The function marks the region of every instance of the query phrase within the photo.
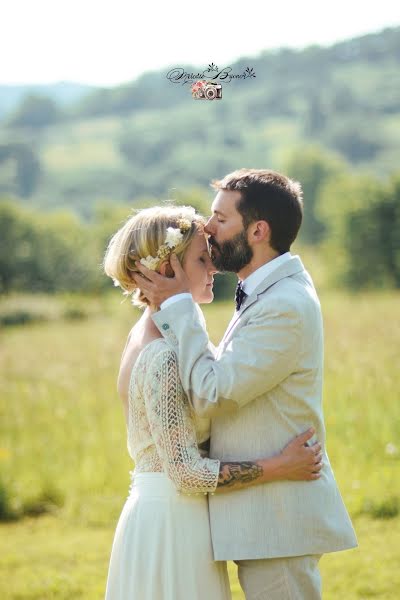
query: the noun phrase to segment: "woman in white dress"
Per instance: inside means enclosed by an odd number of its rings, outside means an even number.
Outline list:
[[[169,257],[172,251],[178,256],[189,279],[192,296],[197,303],[210,303],[213,298],[212,284],[215,269],[210,259],[202,219],[192,208],[167,206],[144,209],[129,219],[110,241],[104,261],[105,272],[128,294],[132,294],[133,303],[145,307],[143,315],[131,330],[122,357],[117,389],[123,401],[127,427],[128,451],[135,464],[130,491],[117,525],[112,548],[106,590],[106,600],[226,600],[231,598],[226,563],[213,561],[208,512],[207,493],[233,492],[248,486],[284,479],[312,480],[318,478],[321,465],[320,445],[306,446],[313,433],[312,429],[298,436],[275,457],[241,462],[223,462],[207,458],[202,446],[209,436],[209,420],[197,418],[192,412],[180,382],[176,355],[159,333],[151,318],[155,310],[140,293],[131,277],[136,260],[166,275],[170,274]]]

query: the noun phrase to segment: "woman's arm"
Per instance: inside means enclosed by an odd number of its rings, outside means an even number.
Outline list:
[[[191,493],[229,491],[280,479],[317,479],[319,455],[317,446],[307,448],[303,445],[314,435],[311,431],[296,437],[277,457],[253,461],[227,462],[201,457],[197,444],[195,428],[189,405],[180,382],[176,353],[167,348],[155,356],[148,370],[143,392],[152,436],[165,471],[178,489],[186,493]]]

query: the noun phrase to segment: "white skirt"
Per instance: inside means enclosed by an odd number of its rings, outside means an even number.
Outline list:
[[[207,495],[187,495],[178,493],[172,481],[163,473],[140,473],[134,476],[129,496],[124,506],[117,525],[111,553],[105,600],[231,600],[231,595],[227,570],[225,562],[215,562],[213,558],[210,531]]]

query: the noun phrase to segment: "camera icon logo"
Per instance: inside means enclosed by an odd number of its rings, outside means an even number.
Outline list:
[[[192,84],[191,88],[192,92],[192,97],[195,99],[208,99],[206,100],[222,99],[222,85],[209,81],[204,80],[200,80]]]

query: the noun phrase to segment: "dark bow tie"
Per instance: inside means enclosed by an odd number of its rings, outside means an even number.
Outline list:
[[[236,311],[239,311],[241,306],[247,295],[244,291],[241,282],[238,282],[236,289],[235,296],[236,307]]]

